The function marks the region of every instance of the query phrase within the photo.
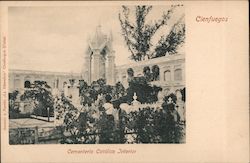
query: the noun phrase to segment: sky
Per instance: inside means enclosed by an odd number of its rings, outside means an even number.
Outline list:
[[[121,10],[121,6],[66,6],[62,7],[10,7],[9,10],[8,26],[9,32],[9,69],[35,70],[42,71],[67,72],[81,73],[84,62],[84,57],[87,47],[87,41],[89,37],[93,36],[97,26],[100,25],[103,33],[108,34],[112,32],[114,42],[113,43],[113,47],[115,51],[115,62],[117,66],[134,62],[129,59],[130,53],[127,48],[122,35],[118,14]],[[148,22],[151,22],[160,18],[163,12],[167,10],[169,6],[155,6],[148,16]],[[170,23],[171,24],[176,21],[182,11],[179,11]],[[160,30],[158,35],[165,33],[170,29],[167,27],[161,31]]]

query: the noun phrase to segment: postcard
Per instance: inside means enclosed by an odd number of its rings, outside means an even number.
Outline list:
[[[1,157],[1,162],[8,163],[17,162],[21,163],[46,162],[50,163],[119,162],[249,162],[249,47],[248,6],[246,1],[85,1],[0,1],[1,20]]]

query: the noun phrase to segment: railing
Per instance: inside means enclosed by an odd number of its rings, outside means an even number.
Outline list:
[[[46,141],[48,141],[56,139],[60,139],[62,136],[62,134],[60,130],[58,130],[54,127],[32,127],[28,128],[20,128],[10,129],[9,132],[9,138],[10,142],[8,142],[12,145],[17,144],[39,144],[46,143]]]

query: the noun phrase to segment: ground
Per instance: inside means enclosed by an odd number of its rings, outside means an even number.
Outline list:
[[[22,119],[10,119],[9,122],[9,127],[10,129],[19,128],[29,128],[38,126],[39,127],[54,127],[54,122],[49,122],[42,120],[35,119],[29,118],[24,118]]]

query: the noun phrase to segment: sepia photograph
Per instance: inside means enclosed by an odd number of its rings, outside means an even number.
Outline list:
[[[0,22],[1,110],[1,124],[0,162],[7,163],[130,163],[142,163],[221,162],[249,162],[249,22],[248,15],[249,9],[247,0],[217,1],[151,1],[101,1],[0,1]]]
[[[186,132],[185,57],[185,19],[184,4],[162,6],[154,5],[79,6],[49,7],[44,6],[32,7],[21,6],[8,8],[9,54],[9,145],[37,144],[157,144],[161,143],[168,144],[181,144],[186,143]]]

